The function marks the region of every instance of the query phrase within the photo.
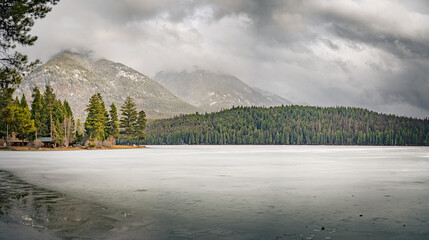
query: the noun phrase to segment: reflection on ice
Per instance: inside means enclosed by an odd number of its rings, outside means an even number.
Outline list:
[[[83,238],[88,235],[96,234],[99,236],[108,236],[105,233],[114,229],[114,223],[118,220],[118,216],[112,216],[112,212],[96,204],[87,202],[74,198],[68,196],[64,194],[45,189],[23,181],[6,171],[0,171],[0,217],[5,221],[17,222],[23,225],[30,226],[37,229],[42,232],[47,228],[56,232],[58,236],[68,238]],[[23,236],[23,238],[30,238],[30,236]]]
[[[0,176],[2,214],[17,219],[23,224],[30,224],[35,228],[46,228],[62,237],[128,239],[422,239],[429,238],[429,173],[428,148],[396,147],[338,147],[316,146],[151,146],[145,149],[106,151],[41,152],[27,153],[0,152],[0,169],[8,170],[20,178],[3,171]]]

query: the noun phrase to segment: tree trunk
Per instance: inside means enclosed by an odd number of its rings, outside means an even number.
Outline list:
[[[9,138],[8,131],[9,125],[7,122],[7,129],[6,142],[6,146],[9,147]]]

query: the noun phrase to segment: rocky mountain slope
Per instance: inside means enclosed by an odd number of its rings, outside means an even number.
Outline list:
[[[161,71],[153,78],[181,99],[208,112],[216,111],[234,106],[275,106],[292,104],[291,102],[279,96],[264,90],[252,88],[239,79],[233,76],[225,74],[220,74],[196,68],[192,71],[172,72]]]
[[[155,81],[131,68],[119,63],[117,63],[104,59],[97,59],[93,58],[88,55],[68,52],[61,52],[52,58],[52,59],[35,70],[25,78],[16,93],[18,95],[25,93],[27,99],[31,99],[31,90],[34,86],[38,86],[42,92],[47,84],[53,87],[54,91],[59,99],[66,99],[70,104],[77,118],[85,118],[85,109],[91,95],[100,92],[107,106],[114,102],[119,109],[126,97],[129,96],[133,97],[139,110],[145,110],[146,114],[151,118],[167,117],[184,113],[192,113],[201,110],[185,102],[174,95],[168,90]]]
[[[253,87],[253,89],[262,95],[266,98],[270,100],[273,104],[269,106],[276,106],[287,105],[291,105],[292,103],[292,102],[278,95],[271,92],[257,87]]]

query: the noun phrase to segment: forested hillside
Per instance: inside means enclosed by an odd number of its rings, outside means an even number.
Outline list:
[[[328,108],[297,106],[283,106],[270,108],[252,107],[237,107],[216,113],[184,115],[168,119],[161,119],[152,121],[148,124],[146,144],[307,144],[362,145],[429,145],[429,119],[426,120],[382,114],[359,108],[333,107]]]

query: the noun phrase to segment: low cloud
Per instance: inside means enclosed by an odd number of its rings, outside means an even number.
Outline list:
[[[239,0],[235,1],[191,0],[166,0],[162,1],[114,0],[62,0],[45,19],[37,21],[32,33],[40,38],[34,46],[21,50],[30,55],[46,61],[57,52],[66,49],[86,49],[106,58],[126,64],[150,76],[164,69],[179,70],[197,65],[203,68],[233,74],[249,84],[270,90],[295,102],[323,106],[340,105],[364,107],[374,110],[402,115],[424,117],[429,117],[429,32],[429,8],[426,1],[381,0],[376,2],[368,0],[354,1],[333,0],[329,1]]]

